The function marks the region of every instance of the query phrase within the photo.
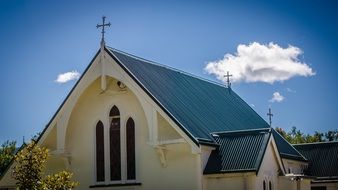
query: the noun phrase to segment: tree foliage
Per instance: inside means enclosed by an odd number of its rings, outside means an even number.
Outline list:
[[[277,127],[276,130],[276,131],[284,137],[289,143],[293,144],[310,143],[317,142],[334,141],[338,141],[338,130],[329,130],[328,132],[324,133],[316,131],[315,132],[313,135],[307,134],[306,134],[302,132],[294,126],[293,126],[291,130],[291,131],[288,132],[281,128]]]
[[[55,174],[49,175],[46,176],[43,182],[44,186],[43,190],[44,189],[62,190],[66,189],[68,190],[73,189],[80,184],[77,182],[71,181],[72,176],[73,174],[69,172],[65,171],[61,171],[61,172]]]
[[[34,190],[41,189],[42,181],[42,173],[44,169],[48,156],[48,150],[45,148],[41,148],[36,145],[35,141],[32,142],[20,151],[19,151],[15,157],[16,164],[14,168],[13,175],[14,178],[17,182],[17,186],[21,189],[25,189]]]
[[[16,141],[7,141],[3,143],[0,148],[0,176],[3,173],[6,168],[10,163],[14,157],[16,148]]]
[[[60,172],[56,174],[49,175],[43,178],[43,172],[49,156],[49,152],[46,148],[38,146],[35,141],[33,141],[15,155],[15,165],[13,171],[13,176],[17,183],[17,187],[21,190],[42,190],[57,189],[63,190],[65,189],[70,190],[76,187],[79,183],[71,181],[72,173],[65,171]]]

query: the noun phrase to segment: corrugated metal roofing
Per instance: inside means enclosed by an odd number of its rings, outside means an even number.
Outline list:
[[[204,174],[226,173],[229,172],[239,172],[258,171],[266,149],[270,134],[269,129],[264,129],[262,130],[254,130],[237,132],[221,133],[217,133],[218,136],[214,137],[219,146],[216,150],[213,150],[210,156],[207,164],[204,171]]]
[[[196,139],[206,139],[212,141],[211,132],[224,131],[244,130],[249,129],[265,128],[269,127],[267,123],[246,103],[233,91],[223,86],[168,67],[156,64],[152,62],[120,51],[112,48],[108,48],[119,61],[141,84],[148,92],[152,96],[156,99],[157,103],[163,106],[172,117],[175,120],[189,133]]]
[[[272,133],[275,140],[276,144],[277,147],[281,157],[284,158],[297,160],[302,161],[306,161],[306,160],[302,154],[301,154],[290,144],[274,129],[272,129]]]
[[[309,161],[309,167],[307,171],[306,172],[307,175],[314,176],[322,178],[334,178],[338,179],[338,142],[326,142],[322,143],[318,143],[298,144],[293,146],[306,157]]]

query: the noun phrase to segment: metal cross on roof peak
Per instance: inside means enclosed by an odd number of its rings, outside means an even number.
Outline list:
[[[273,115],[271,111],[271,108],[269,108],[269,112],[267,114],[269,118],[269,123],[271,128],[272,122],[272,117]]]
[[[104,46],[105,41],[104,40],[105,27],[108,26],[106,27],[110,27],[111,23],[110,25],[110,21],[109,23],[105,23],[105,18],[107,17],[103,16],[102,19],[102,24],[97,24],[96,28],[97,27],[98,28],[102,27],[101,35],[102,34],[101,42]]]
[[[227,87],[230,88],[231,86],[230,77],[234,76],[228,73],[230,72],[228,70],[226,75],[223,76],[226,77],[227,77]]]

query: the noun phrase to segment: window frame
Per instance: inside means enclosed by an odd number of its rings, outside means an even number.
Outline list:
[[[136,184],[140,183],[138,179],[139,179],[137,167],[138,165],[138,143],[137,143],[139,139],[137,135],[136,135],[138,130],[137,125],[138,121],[137,114],[124,110],[123,106],[115,103],[110,106],[107,106],[104,113],[104,119],[100,118],[96,119],[94,123],[92,124],[93,128],[93,148],[94,152],[93,157],[93,165],[94,171],[92,177],[93,184],[100,186],[111,185]],[[110,111],[115,105],[120,113],[120,146],[121,154],[120,152],[121,170],[121,180],[111,180],[110,169],[110,134],[109,134],[111,118],[110,115]],[[126,126],[128,118],[132,118],[134,122],[135,150],[135,179],[128,180],[127,171],[127,151]],[[105,175],[105,181],[97,181],[96,154],[96,125],[100,120],[103,124],[104,128],[104,141]]]

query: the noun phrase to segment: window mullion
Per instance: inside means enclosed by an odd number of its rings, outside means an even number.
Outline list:
[[[121,176],[122,182],[126,182],[127,180],[127,165],[126,158],[127,160],[126,151],[126,132],[125,121],[124,117],[121,117]]]

